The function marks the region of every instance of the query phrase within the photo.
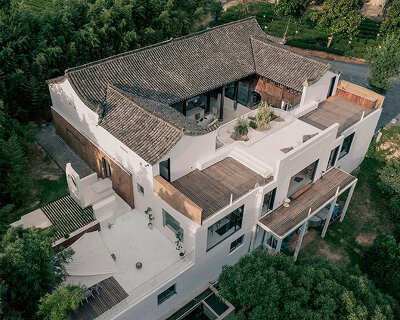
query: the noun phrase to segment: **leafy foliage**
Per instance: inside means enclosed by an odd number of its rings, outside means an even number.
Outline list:
[[[359,8],[360,4],[356,1],[352,0],[326,0],[322,6],[321,11],[316,15],[316,19],[318,19],[318,27],[326,29],[330,37],[330,41],[328,41],[327,47],[330,47],[330,42],[334,35],[339,34],[347,34],[350,38],[357,33],[357,29],[361,22],[362,18],[361,14],[359,12]]]
[[[237,308],[237,319],[261,320],[276,319],[393,319],[399,315],[399,307],[395,300],[389,296],[382,294],[358,269],[344,266],[337,266],[326,260],[302,260],[296,263],[289,257],[283,255],[271,256],[267,251],[255,251],[251,254],[243,257],[235,266],[225,266],[219,278],[220,293],[222,297],[230,301]]]
[[[41,297],[55,289],[66,277],[65,265],[72,256],[72,250],[65,250],[56,255],[52,248],[52,231],[47,229],[43,230],[35,229],[9,228],[3,237],[0,242],[0,281],[2,288],[0,301],[2,302],[3,306],[4,317],[12,319],[16,315],[26,319],[32,319],[36,311],[38,303]]]
[[[385,91],[391,88],[392,80],[399,74],[400,68],[400,34],[398,35],[393,34],[387,36],[380,46],[376,47],[370,47],[367,54],[367,63],[370,68],[370,75],[368,78],[368,83],[379,91]]]
[[[4,0],[0,10],[0,98],[7,106],[7,113],[12,117],[22,121],[29,119],[42,119],[48,109],[49,99],[46,80],[63,74],[65,69],[171,38],[187,34],[205,26],[213,0],[120,0],[116,1],[104,0],[55,0],[40,11],[32,6],[32,1]],[[214,13],[218,10],[213,6]]]
[[[366,253],[367,266],[369,275],[375,282],[380,287],[399,301],[400,301],[400,243],[396,241],[395,237],[388,235],[379,235],[376,239],[372,247],[369,248]]]
[[[298,20],[302,18],[310,2],[310,0],[280,0],[277,6],[276,7],[276,12],[280,15],[293,17],[294,19]]]
[[[262,101],[258,107],[258,111],[256,117],[256,124],[258,129],[261,130],[265,130],[269,129],[270,123],[271,119],[272,121],[273,113],[272,108],[266,101]]]
[[[384,20],[381,27],[381,32],[384,33],[400,33],[400,0],[392,0],[390,6],[390,10],[388,14]]]
[[[239,136],[242,136],[247,134],[248,132],[248,125],[247,121],[244,117],[240,116],[239,115],[234,129],[236,134]]]
[[[37,313],[40,319],[47,320],[66,320],[70,319],[70,312],[76,310],[79,306],[80,302],[84,299],[83,291],[81,287],[68,285],[61,287],[57,290],[50,294],[46,294],[40,301],[39,309]]]
[[[34,139],[32,124],[22,125],[14,119],[10,119],[5,113],[2,101],[0,101],[0,206],[4,206],[9,203],[18,205],[25,201],[30,191],[30,182],[25,176],[28,166],[28,161],[26,155]]]
[[[398,194],[400,194],[400,161],[395,161],[391,162],[388,162],[383,168],[379,170],[379,176],[380,180],[378,184],[384,192],[391,196]]]

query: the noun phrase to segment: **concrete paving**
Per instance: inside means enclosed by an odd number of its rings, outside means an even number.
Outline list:
[[[87,164],[87,163],[80,158],[56,133],[55,128],[53,123],[47,125],[39,127],[37,131],[36,136],[38,142],[46,151],[53,160],[65,171],[67,163],[71,163],[74,170],[78,173],[80,177],[84,177],[94,172]]]

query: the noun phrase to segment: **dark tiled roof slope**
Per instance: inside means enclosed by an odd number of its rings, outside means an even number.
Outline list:
[[[251,40],[255,61],[256,73],[261,76],[265,77],[294,90],[301,92],[306,80],[318,80],[330,68],[329,64],[325,64],[316,60],[305,57],[282,47],[282,46],[263,39],[253,38]]]
[[[177,143],[183,134],[181,130],[139,106],[117,89],[110,86],[107,89],[106,107],[107,111],[104,117],[99,124],[143,159],[152,165],[156,163]]]

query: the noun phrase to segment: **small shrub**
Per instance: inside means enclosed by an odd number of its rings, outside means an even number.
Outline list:
[[[257,125],[255,121],[251,120],[249,123],[249,125],[252,129],[256,129],[257,127]]]
[[[247,121],[244,117],[240,116],[239,116],[237,120],[237,122],[234,129],[237,136],[240,136],[247,135],[248,131],[248,125]]]
[[[269,129],[270,125],[270,122],[273,116],[273,112],[271,107],[267,102],[263,101],[260,104],[256,117],[256,122],[257,128],[261,130],[265,130]]]
[[[379,174],[380,180],[378,184],[382,191],[390,196],[399,195],[400,193],[400,161],[396,161],[394,162],[390,162],[386,164],[383,168],[379,170]]]

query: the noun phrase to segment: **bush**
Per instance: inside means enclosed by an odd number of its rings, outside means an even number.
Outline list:
[[[237,120],[237,122],[234,129],[237,136],[242,136],[247,134],[248,132],[248,124],[246,119],[240,116],[239,116]]]
[[[380,182],[379,180],[378,185],[382,190],[382,191],[390,196],[400,195],[400,161],[395,161],[391,162],[388,162],[383,168],[379,170]]]
[[[251,120],[249,123],[249,125],[252,129],[256,129],[257,127],[257,125],[255,121]]]
[[[273,116],[273,113],[272,108],[267,102],[263,101],[260,104],[256,117],[256,122],[257,128],[261,130],[265,130],[269,129],[270,125],[270,122]]]

